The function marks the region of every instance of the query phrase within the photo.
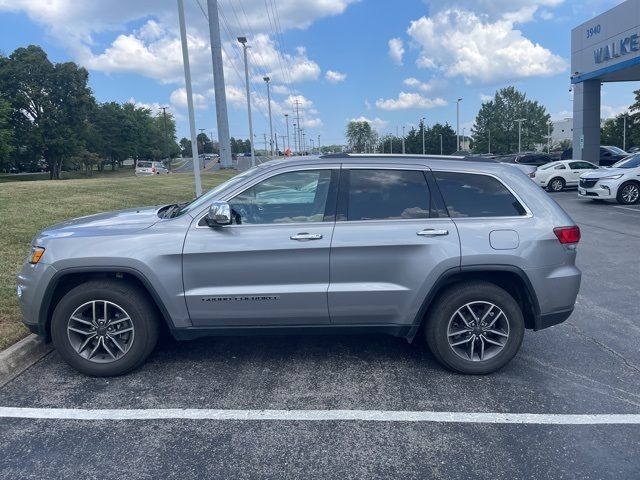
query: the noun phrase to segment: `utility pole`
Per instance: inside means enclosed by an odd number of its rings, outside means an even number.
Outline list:
[[[287,138],[287,136],[285,135],[281,135],[278,137],[280,137],[282,141],[283,149],[284,150],[286,151],[287,147],[284,145],[286,145],[285,141]],[[286,157],[286,154],[285,155]]]
[[[166,112],[167,107],[160,107],[163,112],[164,135],[164,144],[165,156],[168,162],[169,158],[168,146],[167,133]]]
[[[294,135],[294,149],[297,155],[299,154],[299,151],[297,137],[297,124],[295,123],[293,123]]]
[[[289,127],[289,114],[284,114],[286,121],[286,149],[289,149],[290,151],[290,146]]]
[[[268,151],[267,146],[267,142],[266,133],[262,134],[264,135],[264,142],[265,148],[264,146],[265,152],[265,156]]]
[[[460,150],[460,136],[459,138],[460,132],[459,107],[460,103],[462,100],[462,98],[458,98],[456,102],[457,121],[456,126],[457,124],[456,133],[457,140],[456,145],[456,150]]]
[[[230,140],[224,76],[220,34],[220,29],[217,0],[207,0],[208,10],[208,15],[214,82],[214,90],[216,106],[217,125],[220,148],[220,155],[222,166],[229,169],[232,165],[232,158],[230,148]]]
[[[302,150],[302,141],[301,143],[302,138],[300,134],[301,126],[300,127],[299,107],[300,103],[298,99],[296,98],[295,102],[296,110],[297,131],[296,133],[298,137],[298,145],[300,150]]]
[[[402,154],[405,154],[405,127],[403,124],[402,129]]]
[[[250,86],[248,70],[247,49],[250,48],[247,44],[247,37],[238,37],[238,41],[242,44],[243,48],[244,57],[245,77],[246,88],[247,104],[248,113],[249,129],[251,152],[251,165],[252,167],[256,165],[255,158],[254,137],[253,133],[252,116],[250,93]]]
[[[320,146],[321,148],[320,138],[320,134],[318,134],[317,137],[318,141],[317,139],[318,144],[317,142],[318,153],[320,154],[321,153]]]
[[[270,77],[266,76],[262,79],[265,81],[267,87],[268,105],[269,122],[270,132],[270,148],[271,156],[274,156],[273,134],[272,115],[271,111],[270,88]]]
[[[307,151],[306,134],[303,127],[302,132],[302,138],[303,152],[305,152]]]
[[[521,153],[521,130],[522,122],[526,121],[526,119],[522,118],[514,120],[518,123],[518,153]]]
[[[206,143],[203,138],[202,153],[203,155],[201,167],[203,170],[205,167],[205,158],[204,160],[205,146]],[[205,130],[204,128],[201,128],[197,130],[199,130],[201,135],[203,134]],[[200,161],[199,159],[199,163],[200,165]],[[200,157],[199,158],[200,160]]]
[[[200,172],[197,161],[198,157],[197,138],[195,123],[194,107],[189,58],[183,0],[177,0],[178,5],[179,21],[184,70],[185,74],[185,84],[187,96],[189,121],[192,149],[192,162],[194,173],[196,198],[202,196],[202,189],[200,176]]]
[[[422,133],[422,154],[425,155],[425,122],[425,117],[422,117],[421,121]]]
[[[439,134],[440,138],[440,154],[442,157],[443,153],[443,135],[441,134]]]
[[[463,128],[462,145],[462,150],[465,150],[466,146],[466,128],[467,127]]]

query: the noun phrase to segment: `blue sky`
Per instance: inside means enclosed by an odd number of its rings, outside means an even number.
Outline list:
[[[254,132],[260,147],[264,133],[268,134],[266,90],[262,77],[265,73],[273,77],[272,107],[277,134],[285,134],[285,112],[293,118],[293,101],[299,100],[307,138],[321,137],[322,144],[343,143],[345,126],[350,119],[368,118],[380,134],[402,131],[426,117],[427,123],[448,122],[455,126],[455,99],[461,96],[461,125],[468,133],[482,101],[503,86],[514,85],[545,105],[555,120],[571,116],[572,102],[569,90],[570,29],[621,2],[609,0],[303,0],[220,0],[231,136],[247,138],[248,132],[243,66],[236,36],[247,35],[250,44],[251,86],[254,103]],[[54,61],[76,61],[91,71],[91,86],[98,101],[129,101],[155,109],[165,104],[177,116],[179,136],[189,136],[177,20],[177,9],[175,0],[0,0],[0,51],[9,55],[15,48],[39,43]],[[217,136],[206,20],[196,0],[185,0],[194,84],[197,126]],[[619,113],[632,103],[636,83],[604,85],[601,110],[604,117]]]

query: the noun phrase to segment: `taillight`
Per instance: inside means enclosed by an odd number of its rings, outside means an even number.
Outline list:
[[[156,168],[154,167],[152,167],[152,173],[156,173]]]
[[[579,226],[570,226],[568,227],[558,227],[554,228],[554,232],[561,244],[576,244],[580,241],[581,235]]]

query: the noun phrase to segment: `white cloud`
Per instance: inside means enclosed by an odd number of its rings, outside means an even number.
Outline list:
[[[378,99],[376,102],[376,106],[384,110],[399,110],[416,108],[427,109],[444,106],[447,106],[447,101],[441,98],[427,98],[418,93],[412,93],[400,92],[397,99]]]
[[[494,96],[482,93],[479,94],[480,99],[483,103],[486,102],[490,102],[490,101],[494,100]]]
[[[423,82],[413,77],[409,77],[411,78],[407,78],[402,82],[407,86],[419,90],[423,92],[432,92],[436,87],[440,87],[439,82],[435,80],[431,80],[427,82]]]
[[[328,82],[335,84],[341,82],[342,82],[346,79],[347,75],[346,74],[331,70],[327,70],[326,74],[325,72],[325,77]]]
[[[290,93],[290,89],[287,86],[279,84],[272,84],[271,87],[271,91],[276,94],[280,94],[285,95]]]
[[[536,10],[541,7],[554,8],[564,3],[564,0],[430,0],[429,4],[435,12],[455,8],[469,10],[479,14],[486,15],[494,20],[507,17],[516,22],[520,22],[531,21]]]
[[[172,105],[178,108],[186,109],[188,105],[186,89],[184,88],[180,88],[173,91],[170,95],[170,101]],[[204,95],[197,93],[193,93],[194,108],[199,109],[206,109],[208,105],[207,99]]]
[[[398,65],[403,65],[403,56],[405,51],[402,39],[398,38],[393,38],[388,41],[389,52],[388,53],[392,61]]]
[[[524,37],[520,31],[515,29],[513,21],[504,19],[493,21],[466,10],[449,9],[438,13],[431,17],[423,17],[410,23],[408,34],[421,49],[417,62],[419,67],[433,70],[448,77],[461,76],[468,82],[494,83],[501,81],[511,81],[524,78],[555,75],[567,69],[567,62],[561,57]]]
[[[628,112],[629,106],[627,105],[621,106],[617,106],[601,105],[601,118],[609,119],[610,118],[614,118],[619,115],[623,113]]]
[[[362,116],[355,118],[351,118],[350,121],[360,122],[364,121],[372,125],[376,130],[380,130],[385,128],[389,123],[388,121],[384,120],[381,119],[377,117],[373,119],[370,119],[364,116]]]

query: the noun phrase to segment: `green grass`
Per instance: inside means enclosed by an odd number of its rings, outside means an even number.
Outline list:
[[[184,201],[194,198],[194,183],[192,174],[177,174],[136,178],[130,169],[110,173],[105,172],[90,179],[70,179],[62,181],[21,181],[3,182],[0,177],[0,351],[28,334],[27,329],[21,324],[21,315],[15,293],[15,277],[29,250],[32,238],[39,230],[65,219],[111,210]],[[203,189],[209,189],[234,175],[234,170],[202,175]]]

